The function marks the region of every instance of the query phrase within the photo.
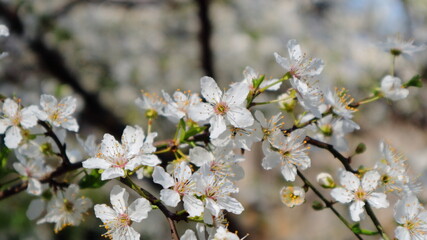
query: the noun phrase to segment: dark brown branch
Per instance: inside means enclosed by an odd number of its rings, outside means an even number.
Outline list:
[[[62,165],[67,166],[65,165],[70,165],[71,163],[66,153],[66,143],[62,144],[57,136],[53,131],[50,125],[47,123],[39,120],[38,122],[46,131],[45,135],[51,137],[54,141],[60,151],[60,155],[62,159]]]
[[[333,145],[314,139],[308,136],[305,139],[306,142],[311,145],[324,149],[328,150],[331,154],[341,162],[347,171],[349,171],[353,173],[358,173],[358,171],[353,169],[350,165],[350,158],[345,157],[333,147]]]
[[[102,105],[96,94],[90,93],[83,88],[78,78],[65,62],[64,58],[58,50],[49,47],[43,39],[41,35],[39,35],[32,39],[26,38],[24,33],[25,31],[24,26],[19,16],[4,3],[0,3],[0,14],[7,22],[11,32],[20,37],[25,41],[38,60],[38,64],[59,81],[72,87],[74,91],[81,95],[86,104],[82,114],[86,117],[86,119],[94,125],[102,127],[116,137],[120,135],[125,126],[121,119]]]
[[[200,27],[199,25],[199,33],[200,53],[202,65],[205,75],[215,78],[214,65],[212,48],[211,44],[212,32],[212,26],[211,22],[209,18],[209,12],[210,4],[211,0],[196,0],[199,9],[198,14]]]

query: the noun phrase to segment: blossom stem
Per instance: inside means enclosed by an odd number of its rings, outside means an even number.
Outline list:
[[[254,102],[250,105],[252,106],[263,105],[273,103],[284,101],[295,98],[291,96],[290,96],[286,98],[277,99],[265,102]]]
[[[180,215],[175,214],[171,212],[154,196],[151,193],[144,189],[138,186],[133,182],[129,176],[125,177],[127,178],[120,178],[120,181],[131,188],[135,191],[141,196],[148,200],[151,204],[156,206],[160,209],[167,219],[171,232],[172,239],[174,240],[178,240],[180,239],[176,229],[175,220],[180,220],[187,219],[187,215],[184,214]]]
[[[45,136],[48,136],[52,138],[59,149],[60,151],[60,155],[63,161],[62,164],[64,166],[70,165],[71,163],[66,153],[66,144],[62,144],[58,137],[57,136],[53,131],[51,126],[47,123],[39,120],[38,122],[46,131]]]
[[[364,207],[369,217],[370,217],[374,224],[376,228],[380,234],[383,240],[389,240],[390,239],[384,231],[384,229],[377,218],[370,205],[367,201],[365,201],[365,205]]]
[[[371,97],[370,97],[362,100],[357,103],[358,106],[364,104],[368,103],[373,102],[383,97],[380,95],[376,95]]]
[[[147,135],[148,134],[152,133],[151,132],[153,119],[152,118],[148,118]]]
[[[354,232],[350,223],[334,208],[332,202],[326,199],[320,191],[315,188],[313,184],[298,170],[297,171],[298,176],[302,179],[305,185],[307,186],[323,201],[327,208],[331,209],[331,210],[341,221],[347,228],[351,230],[358,239],[363,240],[363,239],[359,234]]]
[[[288,71],[283,77],[276,81],[271,84],[268,85],[263,88],[259,89],[259,92],[263,92],[267,90],[269,88],[279,83],[290,79],[291,77],[291,75]]]

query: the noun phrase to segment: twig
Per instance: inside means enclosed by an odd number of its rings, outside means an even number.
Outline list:
[[[45,135],[50,137],[52,138],[59,149],[62,160],[63,160],[62,165],[67,166],[65,165],[70,165],[71,163],[66,153],[66,146],[65,142],[63,145],[57,136],[53,131],[51,127],[48,123],[39,120],[38,122],[41,126],[45,128],[46,132]]]
[[[385,233],[383,228],[376,216],[372,209],[370,205],[367,201],[365,201],[365,205],[364,207],[369,217],[370,217],[374,224],[376,228],[380,234],[383,240],[389,240],[389,238],[386,233]]]
[[[298,170],[297,169],[297,173],[299,177],[303,180],[304,184],[308,186],[311,190],[312,189],[315,194],[323,201],[327,208],[331,209],[334,214],[343,222],[345,226],[353,232],[358,239],[362,240],[362,237],[358,234],[354,232],[350,224],[333,206],[331,202],[326,199],[320,191],[318,191],[304,175]]]

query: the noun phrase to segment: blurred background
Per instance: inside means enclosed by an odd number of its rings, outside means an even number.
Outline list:
[[[243,79],[242,71],[248,65],[268,77],[279,77],[284,73],[273,57],[274,51],[287,58],[286,42],[296,38],[308,55],[323,59],[326,65],[320,79],[321,86],[346,87],[357,100],[366,97],[390,71],[391,57],[376,46],[397,33],[404,39],[413,39],[417,45],[427,43],[427,0],[173,0],[0,0],[0,23],[7,25],[11,32],[10,37],[1,39],[1,49],[10,55],[0,61],[0,94],[10,97],[15,96],[22,98],[24,104],[38,103],[40,94],[45,93],[62,97],[70,94],[78,98],[80,135],[95,134],[100,141],[104,132],[120,136],[126,124],[146,124],[143,115],[133,102],[143,91],[160,94],[161,89],[171,93],[177,89],[200,92],[199,78],[206,75],[214,77],[222,88]],[[278,193],[286,183],[278,171],[266,172],[261,166],[262,153],[259,146],[254,146],[245,163],[246,178],[238,183],[240,190],[238,197],[247,210],[240,216],[231,216],[232,226],[243,236],[249,232],[248,239],[353,239],[352,235],[329,210],[313,211],[310,204],[317,198],[309,191],[305,206],[287,208],[280,201]],[[371,166],[380,158],[379,142],[384,139],[407,156],[413,173],[423,181],[427,167],[427,92],[425,88],[417,89],[411,88],[408,99],[393,103],[383,99],[362,107],[354,119],[362,128],[347,139],[352,151],[360,141],[367,145],[367,151],[353,159],[355,165]],[[70,227],[55,235],[48,224],[38,225],[25,217],[25,208],[31,199],[23,193],[0,202],[0,239],[103,239],[100,235],[105,231],[97,226],[102,223],[91,214],[80,227]],[[397,58],[396,74],[405,82],[418,73],[423,77],[424,85],[427,72],[427,52],[420,52],[409,59]],[[169,231],[162,215],[153,210],[149,220],[135,225],[145,239],[169,239]],[[319,171],[327,171],[334,175],[338,165],[331,155],[321,150],[313,150],[313,167],[306,171],[312,182]],[[174,125],[160,118],[153,127],[160,133],[159,139],[170,138]],[[388,232],[392,235],[394,227],[392,210],[377,211]],[[106,194],[92,194],[94,203],[106,202],[111,186],[106,184],[101,190]],[[265,98],[274,99],[278,94],[266,94]],[[367,228],[373,229],[368,220]],[[379,239],[375,236],[367,239]],[[346,215],[347,209],[341,210]]]

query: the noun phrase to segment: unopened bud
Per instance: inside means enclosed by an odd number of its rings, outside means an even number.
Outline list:
[[[149,119],[153,119],[157,117],[158,115],[157,111],[153,109],[148,109],[147,111],[146,109],[145,116]]]
[[[285,93],[283,94],[278,97],[278,100],[279,108],[284,111],[288,112],[292,112],[294,109],[296,105],[297,101],[295,98],[296,96],[296,91],[294,90],[289,91],[291,92]]]
[[[325,208],[324,204],[318,201],[314,201],[312,204],[312,208],[315,210],[321,210]]]
[[[333,178],[329,173],[323,173],[325,172],[318,174],[317,178],[317,182],[324,188],[335,188],[336,186],[336,185]]]
[[[327,124],[319,126],[320,131],[326,136],[332,136],[333,132],[333,129],[331,124]]]
[[[363,143],[359,143],[355,150],[356,155],[357,154],[360,154],[364,152],[365,152],[366,148],[366,145]]]
[[[410,80],[403,84],[403,87],[407,88],[408,87],[416,87],[421,88],[423,85],[421,79],[422,78],[418,75],[415,76],[410,79]]]

